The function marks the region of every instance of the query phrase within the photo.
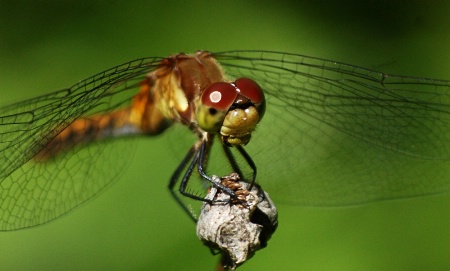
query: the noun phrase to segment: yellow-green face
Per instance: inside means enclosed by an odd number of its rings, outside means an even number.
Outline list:
[[[220,133],[223,143],[230,145],[244,145],[248,143],[251,137],[251,133],[255,130],[256,126],[263,117],[265,109],[265,101],[263,92],[257,83],[250,79],[246,78],[241,78],[232,83],[218,82],[212,84],[204,90],[196,108],[196,117],[200,128],[209,133]]]

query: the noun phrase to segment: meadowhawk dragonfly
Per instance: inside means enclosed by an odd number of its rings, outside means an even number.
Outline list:
[[[128,165],[128,142],[137,135],[149,136],[170,133],[172,124],[177,124],[196,136],[189,148],[180,151],[187,154],[176,169],[169,186],[174,189],[179,180],[181,192],[197,199],[202,198],[185,189],[190,176],[199,170],[202,179],[209,179],[205,166],[215,159],[209,152],[214,141],[216,146],[222,146],[226,154],[222,160],[232,165],[233,169],[250,168],[250,181],[258,174],[257,180],[275,201],[302,206],[341,206],[443,193],[450,190],[450,81],[391,75],[343,63],[294,54],[264,51],[235,51],[215,53],[200,51],[192,55],[180,54],[165,58],[159,57],[142,58],[122,64],[83,80],[68,88],[20,102],[0,107],[0,230],[14,230],[42,224],[61,216],[106,189]]]

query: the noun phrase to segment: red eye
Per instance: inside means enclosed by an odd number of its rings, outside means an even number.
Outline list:
[[[258,84],[254,81],[248,78],[240,78],[235,81],[235,86],[239,89],[241,94],[246,97],[250,99],[250,101],[254,103],[255,104],[259,104],[263,102],[264,102],[264,95],[262,90]]]
[[[218,110],[227,111],[231,106],[235,100],[238,94],[235,87],[229,83],[220,82],[216,82],[207,87],[202,94],[201,100],[203,104],[207,106]]]

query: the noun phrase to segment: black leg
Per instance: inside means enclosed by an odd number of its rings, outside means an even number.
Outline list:
[[[173,197],[194,222],[198,221],[196,217],[192,212],[190,208],[184,203],[179,195],[175,189],[176,184],[180,178],[181,174],[184,173],[179,186],[178,191],[181,195],[195,200],[207,202],[212,203],[211,201],[197,195],[187,192],[186,190],[189,180],[196,165],[200,164],[199,159],[201,156],[203,160],[205,156],[204,153],[208,151],[207,146],[206,140],[200,140],[192,147],[190,149],[185,157],[177,168],[172,176],[168,186],[171,193]],[[202,178],[204,178],[215,185],[212,178],[203,173]],[[188,168],[185,171],[185,167],[189,164]],[[221,184],[217,187],[223,187]]]
[[[246,180],[247,182],[251,184],[250,189],[249,188],[250,191],[254,184],[256,179],[257,169],[255,164],[251,158],[242,146],[236,146],[236,147],[240,154],[244,159],[247,164],[252,170],[253,172],[251,180]],[[223,144],[223,148],[228,160],[234,171],[234,172],[238,173],[240,177],[244,176],[242,171],[233,154],[230,149],[232,148]]]
[[[200,148],[200,154],[198,164],[198,169],[199,173],[203,178],[207,180],[214,186],[220,189],[229,195],[230,195],[231,198],[235,198],[236,199],[237,197],[234,191],[227,187],[222,185],[221,183],[215,182],[212,178],[208,176],[204,170],[204,166],[206,159],[206,155],[208,151],[208,146],[206,141],[203,141]]]
[[[208,176],[205,170],[205,166],[208,158],[208,152],[210,151],[211,143],[211,138],[207,139],[202,139],[196,142],[194,146],[190,148],[188,152],[180,164],[175,171],[171,178],[168,186],[174,199],[175,199],[194,222],[198,221],[191,210],[182,200],[175,190],[175,187],[182,174],[183,174],[179,187],[178,192],[182,195],[192,199],[212,203],[211,201],[197,195],[187,192],[186,190],[190,178],[195,167],[196,166],[201,177],[209,182],[214,186],[228,194],[230,198],[237,199],[237,197],[234,191],[218,182],[214,181],[210,176]],[[250,181],[252,187],[254,185],[256,178],[256,166],[251,158],[241,146],[236,146],[237,149],[248,165],[253,171],[252,179]],[[233,154],[230,150],[228,146],[224,146],[224,150],[228,161],[235,172],[242,176],[242,172]],[[188,166],[186,170],[184,169]]]
[[[198,221],[186,204],[182,201],[180,197],[175,190],[175,185],[177,182],[181,174],[186,166],[191,160],[193,158],[194,154],[198,153],[196,149],[195,148],[196,144],[194,146],[190,148],[187,154],[175,171],[170,180],[169,185],[168,187],[173,197],[183,209],[195,223]],[[198,155],[197,158],[194,157],[193,161],[196,161],[198,159]],[[192,166],[192,161],[191,164]]]
[[[233,172],[238,173],[238,175],[242,178],[244,175],[237,162],[231,150],[231,147],[224,144],[222,144],[222,147],[224,151],[231,166],[232,166]]]
[[[251,185],[249,189],[247,190],[251,190],[254,184],[255,184],[257,172],[257,168],[254,162],[250,156],[241,145],[236,147],[240,153],[244,158],[247,163],[252,170],[253,170],[252,179],[250,182]]]

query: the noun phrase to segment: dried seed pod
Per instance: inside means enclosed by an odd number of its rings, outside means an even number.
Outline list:
[[[215,175],[213,178],[235,191],[238,197],[237,199],[231,199],[228,194],[219,190],[212,188],[206,197],[214,202],[212,204],[204,203],[201,212],[197,225],[197,234],[202,241],[209,247],[214,250],[219,250],[222,254],[222,266],[227,269],[234,270],[254,255],[257,250],[266,247],[267,243],[271,236],[277,228],[277,209],[266,192],[255,184],[249,192],[250,184],[239,180],[239,175],[230,174],[230,176],[226,176],[219,180]]]

